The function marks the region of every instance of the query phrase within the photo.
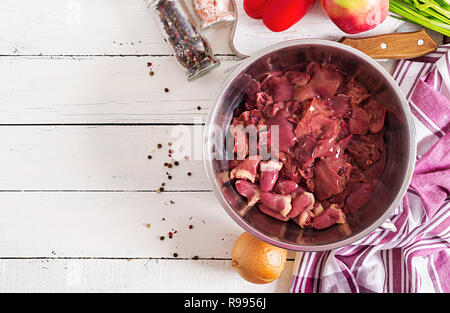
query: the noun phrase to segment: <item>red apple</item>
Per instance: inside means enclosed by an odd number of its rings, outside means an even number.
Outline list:
[[[354,34],[370,30],[382,23],[387,18],[389,7],[389,0],[321,0],[322,7],[331,20],[343,31],[350,34]]]

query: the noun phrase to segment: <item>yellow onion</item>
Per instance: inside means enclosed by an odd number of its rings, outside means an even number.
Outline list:
[[[283,270],[286,262],[286,250],[266,243],[246,232],[239,236],[234,245],[232,252],[232,265],[243,278],[248,281],[257,284],[264,284],[272,282],[278,278]]]

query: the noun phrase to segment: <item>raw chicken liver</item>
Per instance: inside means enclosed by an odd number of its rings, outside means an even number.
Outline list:
[[[248,204],[257,206],[261,212],[281,221],[291,220],[301,227],[312,227],[318,230],[346,223],[346,215],[358,210],[370,200],[385,167],[386,153],[383,133],[386,110],[383,104],[378,102],[370,92],[370,86],[364,86],[356,77],[346,74],[345,70],[334,64],[310,62],[290,65],[286,70],[268,64],[266,74],[256,77],[246,74],[239,78],[239,87],[246,97],[235,111],[232,125],[248,126],[253,124],[258,130],[258,157],[249,158],[249,140],[235,140],[235,160],[230,161],[230,178],[234,180],[237,191],[248,200]],[[276,151],[268,150],[270,143],[275,143]],[[278,133],[273,127],[278,126]]]

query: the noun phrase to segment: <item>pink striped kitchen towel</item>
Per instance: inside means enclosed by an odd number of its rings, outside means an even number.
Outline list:
[[[450,110],[450,45],[438,47],[436,52],[420,58],[400,61],[392,75],[402,89],[408,100],[416,124],[418,157],[411,184],[402,202],[386,222],[369,235],[351,245],[339,249],[323,252],[297,253],[292,284],[290,291],[295,293],[332,292],[382,292],[386,293],[427,292],[450,292]]]

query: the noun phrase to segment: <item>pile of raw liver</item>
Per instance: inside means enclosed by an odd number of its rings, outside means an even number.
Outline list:
[[[345,223],[346,215],[362,207],[369,199],[385,166],[385,146],[383,136],[386,108],[377,102],[363,85],[354,77],[347,77],[344,70],[333,64],[321,64],[312,62],[295,65],[287,71],[272,71],[259,77],[253,77],[247,74],[240,77],[240,85],[245,87],[245,99],[235,111],[232,123],[233,128],[235,160],[230,161],[230,176],[238,193],[247,198],[249,206],[257,206],[260,211],[282,221],[292,220],[301,227],[312,227],[316,229],[323,229],[333,225]],[[266,158],[257,153],[250,157],[248,135],[243,128],[250,125],[257,129],[258,149],[264,144],[269,151],[270,157]],[[277,140],[279,152],[275,153],[270,150],[272,140]],[[273,125],[278,125],[278,139],[270,133]]]

